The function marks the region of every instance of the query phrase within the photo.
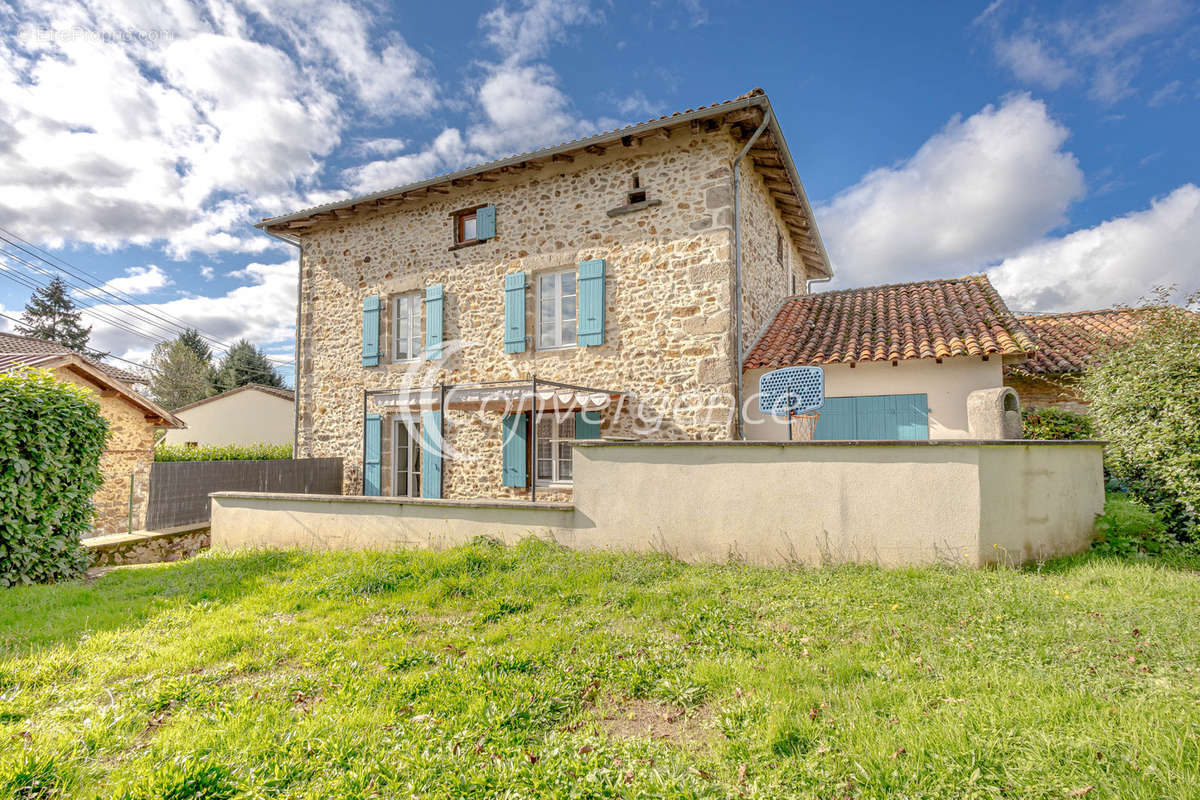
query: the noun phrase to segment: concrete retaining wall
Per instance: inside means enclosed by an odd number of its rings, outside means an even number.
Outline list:
[[[446,547],[486,534],[508,541],[535,534],[580,549],[604,548],[664,552],[688,561],[722,561],[732,558],[763,564],[873,563],[887,566],[938,563],[974,565],[1041,559],[1086,548],[1092,537],[1094,516],[1103,509],[1102,444],[1094,442],[656,442],[589,441],[576,444],[574,505],[507,501],[421,501],[379,498],[223,493],[213,494],[213,547],[343,548]]]

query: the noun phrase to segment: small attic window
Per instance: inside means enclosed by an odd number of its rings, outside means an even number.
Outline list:
[[[627,205],[645,202],[647,198],[647,193],[642,187],[639,173],[633,173],[631,181],[631,189],[627,197]]]

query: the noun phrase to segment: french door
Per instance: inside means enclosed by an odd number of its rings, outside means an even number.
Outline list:
[[[415,418],[397,417],[393,419],[392,452],[392,494],[396,496],[419,497],[421,493],[420,485],[421,475],[421,443],[420,422]]]

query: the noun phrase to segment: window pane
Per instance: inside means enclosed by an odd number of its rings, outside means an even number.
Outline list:
[[[559,421],[560,437],[566,439],[573,439],[575,436],[575,415],[571,413]]]
[[[576,295],[576,276],[574,271],[559,273],[561,280],[563,295]]]
[[[568,455],[565,460],[560,460],[559,467],[559,480],[572,480],[572,462],[570,456]]]
[[[462,241],[469,241],[476,238],[476,218],[473,214],[462,219]]]
[[[537,479],[542,480],[553,480],[553,460],[543,460],[539,459],[537,462]]]
[[[577,331],[576,324],[574,320],[563,321],[560,330],[560,343],[563,345],[572,345],[576,343],[576,337]]]

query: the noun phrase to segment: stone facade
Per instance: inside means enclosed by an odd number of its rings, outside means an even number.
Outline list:
[[[668,140],[643,140],[638,147],[610,147],[603,153],[576,152],[572,159],[459,187],[388,210],[322,223],[302,231],[298,401],[300,457],[340,456],[345,460],[345,492],[361,493],[364,392],[413,385],[429,385],[537,378],[627,393],[604,413],[603,435],[679,439],[727,439],[733,436],[737,354],[733,343],[732,162],[741,146],[725,128],[708,132],[676,130]],[[598,258],[606,261],[605,341],[602,345],[543,350],[536,348],[536,281],[545,271],[574,270],[581,261]],[[746,162],[742,183],[745,304],[744,339],[748,344],[791,288],[786,265],[803,263],[786,240],[784,264],[777,259],[777,232],[783,230],[762,180]],[[443,498],[528,497],[529,489],[501,487],[501,414],[451,412],[444,417],[448,445],[460,455],[443,463]],[[391,298],[438,284],[444,286],[444,341],[467,343],[444,362],[392,362]],[[504,353],[504,277],[520,270],[529,274],[526,307],[527,351],[516,355]],[[452,214],[482,204],[496,207],[496,238],[472,246],[452,248]],[[382,315],[380,367],[361,365],[363,298],[375,296],[388,300]],[[605,212],[624,205],[635,174],[647,193],[648,205],[613,217]],[[391,493],[391,422],[384,418],[384,493]],[[538,499],[563,498],[570,491],[537,489]]]
[[[146,564],[177,561],[189,558],[208,548],[210,543],[210,530],[206,523],[204,527],[170,531],[138,534],[119,534],[99,536],[82,540],[82,545],[90,551],[91,567],[107,567],[134,564]]]
[[[1017,392],[1022,408],[1058,408],[1079,413],[1086,413],[1088,405],[1079,394],[1074,384],[1078,379],[1078,374],[1072,373],[1038,375],[1019,373],[1005,373],[1004,378],[1004,385],[1012,388]]]
[[[94,496],[95,514],[93,529],[95,535],[125,533],[143,528],[149,491],[149,475],[154,456],[155,426],[146,420],[144,411],[119,396],[107,396],[100,387],[69,369],[59,367],[55,372],[57,378],[88,388],[96,394],[103,414],[109,424],[109,437],[100,465],[105,480]],[[130,524],[132,491],[132,529]]]

